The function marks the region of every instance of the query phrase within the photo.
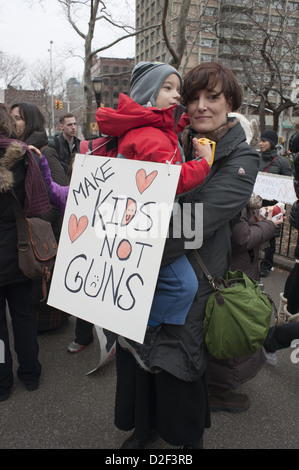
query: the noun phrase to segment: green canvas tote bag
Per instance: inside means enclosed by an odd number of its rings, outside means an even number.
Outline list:
[[[217,359],[232,358],[244,356],[255,352],[261,349],[269,330],[272,312],[272,310],[277,318],[276,306],[270,297],[262,291],[257,281],[253,280],[240,270],[236,271],[227,271],[225,279],[219,278],[213,278],[209,273],[198,253],[194,249],[194,254],[198,262],[200,257],[200,264],[213,288],[214,291],[208,299],[205,312],[204,329],[204,334],[206,346],[209,352]]]

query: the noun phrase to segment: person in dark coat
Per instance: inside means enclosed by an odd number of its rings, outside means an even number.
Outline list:
[[[256,280],[259,280],[258,271],[258,266],[259,246],[273,235],[273,231],[278,226],[283,223],[283,217],[276,218],[272,218],[272,211],[270,210],[266,220],[256,220],[258,217],[253,215],[253,207],[251,203],[251,206],[247,206],[244,210],[240,219],[234,229],[232,237],[232,269],[241,269],[249,276]],[[263,350],[268,362],[272,365],[276,365],[277,361],[275,351],[290,347],[293,340],[299,338],[299,323],[295,322],[294,316],[293,321],[283,324],[279,324],[270,328],[264,343]],[[257,199],[252,197],[251,202]],[[298,290],[298,282],[295,289]]]
[[[272,130],[266,130],[261,135],[260,147],[261,149],[261,158],[259,171],[269,173],[288,176],[292,176],[292,170],[289,161],[284,157],[278,154],[276,147],[278,142],[278,136],[276,132]],[[260,267],[260,277],[267,277],[273,267],[273,262],[276,246],[276,236],[279,236],[280,231],[279,229],[269,242],[269,247],[265,249],[265,255]],[[263,202],[263,206],[274,206],[278,201],[272,200],[273,201],[265,200]]]
[[[77,124],[75,116],[71,113],[67,113],[59,118],[61,132],[59,135],[55,135],[49,142],[49,147],[53,148],[57,153],[60,162],[64,169],[66,174],[68,173],[72,160],[74,154],[79,153],[80,147],[80,139],[76,137],[77,131]]]
[[[234,391],[242,384],[245,383],[255,377],[265,362],[266,358],[262,349],[256,353],[237,358],[219,360],[210,355],[208,371],[208,380],[210,392],[210,403],[212,411],[225,411],[233,413],[238,413],[246,411],[250,406],[250,399],[246,394],[242,394]],[[268,215],[267,220],[260,220],[258,214],[259,210],[262,206],[262,199],[258,196],[252,195],[249,202],[242,211],[240,217],[233,230],[231,240],[232,249],[231,266],[231,270],[243,270],[251,279],[259,280],[259,246],[273,237],[276,226],[283,222],[282,218],[278,220],[272,219],[272,212]]]
[[[37,106],[27,103],[16,103],[11,106],[11,114],[15,121],[17,134],[18,138],[28,145],[32,145],[42,152],[48,161],[53,181],[63,186],[67,186],[69,182],[68,178],[55,150],[48,146],[48,138],[45,129],[45,120],[43,115]],[[67,322],[69,317],[66,313],[52,307],[48,306],[46,301],[40,302],[43,297],[42,292],[41,281],[38,280],[33,282],[33,293],[36,311],[37,327],[39,332],[51,330],[56,328]],[[54,235],[58,243],[62,224],[63,216],[60,210],[56,207],[52,206],[50,211],[41,218],[51,223]],[[47,284],[47,291],[49,291],[51,280]]]
[[[15,348],[19,364],[17,375],[29,391],[37,390],[41,371],[41,365],[38,358],[39,349],[37,339],[35,314],[32,299],[32,281],[25,277],[18,267],[17,230],[15,218],[9,195],[9,191],[13,190],[27,217],[39,216],[48,212],[51,208],[48,197],[48,192],[35,159],[27,146],[23,143],[12,139],[15,135],[14,123],[11,118],[9,108],[0,103],[0,251],[0,339],[4,346],[4,362],[0,360],[0,402],[9,398],[13,384],[13,364],[9,341],[7,322],[6,301],[12,321]]]
[[[191,125],[184,129],[181,140],[187,162],[195,157],[192,139],[206,137],[216,142],[214,162],[204,183],[181,198],[183,215],[180,239],[172,237],[173,229],[178,220],[172,219],[169,232],[170,236],[166,241],[162,265],[168,264],[185,252],[198,278],[199,286],[184,325],[162,325],[158,334],[151,353],[150,364],[154,373],[146,372],[139,367],[131,353],[118,346],[116,356],[117,378],[115,413],[115,425],[122,430],[135,430],[121,447],[127,449],[141,449],[159,436],[171,445],[180,445],[184,448],[203,448],[202,440],[205,428],[211,426],[206,371],[208,363],[208,354],[204,343],[203,326],[206,302],[213,290],[191,252],[196,248],[212,275],[223,276],[227,270],[231,245],[232,221],[240,212],[250,198],[258,171],[259,161],[258,153],[247,145],[245,134],[238,120],[228,118],[228,113],[238,109],[242,101],[241,90],[231,70],[216,63],[203,63],[189,71],[184,80],[183,103],[187,109]],[[184,210],[191,218],[191,226],[203,229],[203,244],[189,239],[183,228]],[[203,219],[198,220],[197,207],[203,207]]]
[[[299,244],[299,232],[295,249],[295,263],[293,268],[285,283],[284,292],[280,294],[280,303],[278,315],[279,315],[279,322],[283,324],[289,322],[299,321]],[[291,223],[295,229],[299,230],[299,132],[297,132],[291,137],[289,149],[294,155],[294,165],[293,169],[294,183],[294,187],[297,199],[292,211],[293,215]]]

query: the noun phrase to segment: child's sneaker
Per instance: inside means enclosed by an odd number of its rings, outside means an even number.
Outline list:
[[[142,344],[127,338],[120,336],[118,338],[119,345],[123,348],[129,350],[134,357],[138,364],[143,369],[148,372],[153,372],[150,368],[149,361],[151,351],[156,337],[157,331],[157,327],[147,326],[144,341]]]
[[[277,365],[277,357],[276,352],[272,353],[268,351],[263,347],[263,351],[267,361],[270,365],[275,366]]]

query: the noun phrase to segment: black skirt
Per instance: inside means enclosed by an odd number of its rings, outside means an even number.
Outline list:
[[[149,430],[156,429],[162,439],[172,445],[182,445],[197,442],[203,435],[205,429],[211,426],[207,381],[205,375],[193,382],[183,381],[166,372],[162,372],[155,374],[148,373],[139,367],[131,353],[117,345],[116,357],[117,379],[115,410],[115,426],[124,431],[128,431],[134,428],[139,439],[147,438]]]

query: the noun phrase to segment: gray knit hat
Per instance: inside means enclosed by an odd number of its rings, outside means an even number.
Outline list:
[[[136,102],[141,105],[147,105],[149,101],[153,107],[155,106],[155,102],[161,87],[164,82],[169,75],[175,74],[179,77],[181,84],[181,90],[182,88],[182,79],[179,73],[175,68],[168,64],[157,62],[139,62],[134,68],[132,72],[130,86],[130,97]]]

